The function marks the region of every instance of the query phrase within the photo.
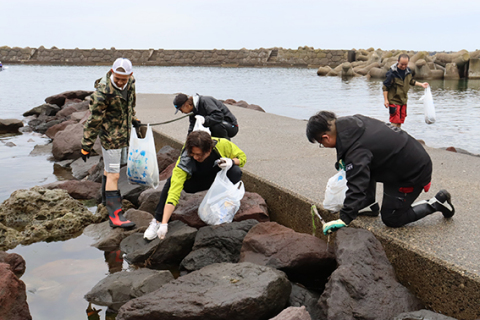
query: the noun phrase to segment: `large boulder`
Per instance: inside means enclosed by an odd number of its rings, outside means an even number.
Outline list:
[[[266,222],[270,220],[268,213],[267,205],[264,199],[257,193],[245,192],[244,196],[241,201],[240,207],[238,211],[235,215],[233,221],[241,221],[250,219],[254,219],[260,222]]]
[[[167,145],[167,146],[162,147],[157,153],[157,159],[159,172],[161,172],[167,168],[168,166],[177,161],[181,151],[172,147]]]
[[[53,148],[52,152],[54,157],[57,161],[68,159],[77,159],[81,157],[81,141],[83,137],[83,125],[79,123],[68,125],[64,130],[57,132],[54,138],[53,144]]]
[[[75,124],[76,122],[72,120],[67,120],[49,127],[46,131],[45,134],[47,136],[51,139],[55,139],[54,138],[57,133],[57,132],[62,131],[68,126],[72,124]]]
[[[70,168],[72,169],[72,174],[76,179],[80,180],[86,177],[91,169],[98,164],[99,161],[101,156],[91,156],[85,161],[84,162],[82,158],[79,158],[74,161],[70,164]]]
[[[181,277],[162,286],[159,290],[130,301],[121,307],[116,320],[139,320],[143,319],[186,320],[204,319],[217,320],[223,319],[236,320],[259,320],[268,319],[277,314],[285,307],[291,290],[291,285],[284,273],[270,268],[249,263],[232,264],[227,263],[209,265],[202,269]]]
[[[11,265],[4,263],[0,263],[0,319],[11,320],[32,320],[27,302],[26,289],[24,282],[18,279],[12,270]]]
[[[309,313],[304,306],[300,307],[290,307],[284,310],[279,314],[273,318],[269,319],[272,320],[310,320],[312,319]]]
[[[0,227],[5,230],[0,230],[0,248],[12,249],[19,244],[25,245],[41,241],[57,241],[69,239],[77,235],[87,225],[101,221],[101,217],[93,214],[78,201],[69,196],[65,190],[59,189],[50,190],[42,187],[34,187],[28,190],[17,190],[13,192],[9,199],[5,200],[0,206]]]
[[[199,228],[206,226],[206,223],[202,221],[198,215],[198,209],[201,203],[207,192],[208,191],[203,191],[191,194],[186,192],[182,191],[180,200],[173,213],[171,217],[171,221],[178,220],[190,226],[198,229]]]
[[[44,115],[49,116],[55,116],[60,109],[61,109],[58,105],[46,103],[39,106],[35,107],[30,110],[23,113],[23,117]]]
[[[454,318],[430,311],[428,310],[423,309],[421,310],[412,312],[408,312],[402,313],[394,317],[393,320],[457,320]]]
[[[141,193],[138,199],[139,204],[139,208],[137,209],[148,212],[153,216],[155,212],[155,210],[159,202],[162,191],[166,181],[160,181],[159,185],[156,190],[152,188],[146,190]]]
[[[23,127],[24,126],[22,121],[21,120],[13,119],[0,119],[0,134],[13,133],[19,133],[19,128]]]
[[[14,253],[9,253],[2,251],[0,251],[0,263],[5,263],[10,265],[11,267],[11,271],[19,278],[24,274],[26,267],[25,261],[21,255]]]
[[[184,270],[191,271],[198,270],[208,265],[216,263],[225,262],[235,263],[239,261],[242,244],[244,237],[252,227],[259,222],[255,220],[247,220],[245,221],[204,227],[199,229],[196,235],[194,245],[191,252],[183,259],[180,265]]]
[[[368,319],[377,320],[391,319],[400,313],[418,310],[422,308],[422,303],[403,286],[397,282],[393,268],[388,260],[381,244],[370,231],[352,228],[343,228],[336,233],[335,251],[338,267],[332,274],[318,302],[322,313],[321,319]]]
[[[313,291],[309,290],[302,286],[294,283],[292,283],[292,289],[291,294],[289,298],[289,305],[293,307],[299,307],[304,306],[313,319],[320,319],[321,311],[318,305],[318,301],[320,294]]]
[[[67,99],[75,99],[84,100],[85,98],[93,93],[93,91],[88,91],[78,90],[76,91],[69,91],[48,97],[45,100],[46,103],[55,104],[60,107],[62,107]]]
[[[306,286],[316,288],[321,291],[331,273],[332,273],[336,266],[335,258],[331,252],[327,250],[327,243],[319,238],[308,234],[298,233],[293,230],[274,222],[260,223],[251,228],[249,232],[244,239],[240,257],[240,262],[250,262],[275,268],[286,272],[290,280],[301,283]]]
[[[91,181],[85,180],[68,180],[66,181],[59,181],[48,184],[42,187],[52,190],[53,189],[62,189],[66,191],[72,198],[77,199],[96,199],[102,184]]]
[[[86,300],[97,305],[106,306],[113,310],[117,311],[122,305],[131,300],[142,296],[158,289],[165,284],[173,280],[174,278],[170,271],[159,271],[143,268],[138,270],[117,272],[109,275],[96,284],[84,297]]]
[[[174,221],[169,223],[167,236],[163,239],[156,238],[152,242],[143,238],[143,233],[135,233],[122,240],[120,244],[120,249],[126,254],[125,259],[129,262],[133,264],[146,266],[155,269],[166,269],[178,266],[185,256],[189,254],[192,249],[197,231],[197,229],[190,227],[179,221]]]

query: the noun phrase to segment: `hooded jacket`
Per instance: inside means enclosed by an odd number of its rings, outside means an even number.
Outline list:
[[[383,83],[383,91],[388,91],[387,98],[390,104],[402,105],[406,105],[408,100],[408,93],[410,86],[414,86],[416,82],[412,77],[413,77],[411,69],[407,67],[405,71],[405,77],[406,78],[402,79],[398,71],[397,63],[392,66],[386,74],[386,79]]]
[[[91,113],[84,127],[82,143],[82,149],[90,153],[98,135],[103,148],[107,150],[112,149],[120,149],[128,146],[132,124],[132,117],[135,117],[136,94],[135,91],[135,80],[133,76],[130,77],[126,87],[123,91],[116,88],[112,85],[110,78],[112,71],[110,70],[103,78],[96,80],[95,85],[96,91],[92,94],[89,108]]]
[[[432,162],[424,147],[414,138],[402,130],[384,122],[361,115],[337,118],[336,125],[337,134],[336,139],[337,160],[336,167],[339,168],[339,161],[343,159],[346,175],[348,188],[343,206],[340,212],[340,218],[347,224],[356,218],[366,194],[369,185],[370,179],[390,185],[401,187],[425,186],[431,181]]]
[[[238,125],[236,117],[232,114],[230,110],[220,101],[210,96],[203,96],[196,94],[198,95],[193,96],[193,100],[194,104],[193,113],[189,118],[190,123],[188,133],[192,132],[196,121],[195,115],[200,115],[205,118],[205,122],[203,125],[206,127],[210,127],[221,123],[225,121],[234,125]]]
[[[197,171],[194,159],[188,155],[188,151],[184,148],[172,172],[171,183],[166,203],[177,205],[186,180],[190,178]],[[246,164],[246,155],[238,146],[226,139],[220,138],[212,138],[214,141],[214,146],[211,152],[215,152],[219,158],[225,157],[230,159],[236,158],[240,160],[239,166],[242,167]]]

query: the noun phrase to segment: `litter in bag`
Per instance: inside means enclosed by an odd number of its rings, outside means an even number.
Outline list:
[[[203,131],[208,132],[211,136],[211,132],[209,128],[203,126],[203,125],[197,118],[194,126],[194,127],[192,131]]]
[[[234,216],[240,208],[240,202],[244,195],[245,191],[244,186],[241,180],[237,184],[233,184],[226,175],[227,170],[222,170],[218,172],[214,181],[201,203],[198,210],[198,214],[201,220],[210,225],[215,225],[232,222]]]
[[[325,194],[325,198],[323,202],[323,207],[328,210],[335,212],[338,212],[342,208],[345,197],[346,192],[348,188],[347,183],[345,171],[342,169],[329,179],[327,183]]]
[[[435,123],[436,117],[435,113],[435,109],[433,99],[431,92],[430,86],[428,86],[425,90],[424,95],[418,100],[422,101],[423,100],[425,116],[425,121],[427,124],[431,124]]]
[[[132,125],[128,154],[127,171],[127,179],[130,184],[136,184],[148,186],[155,188],[157,188],[159,184],[159,172],[155,146],[153,134],[151,127],[147,125],[146,135],[144,139],[138,138],[136,131]]]

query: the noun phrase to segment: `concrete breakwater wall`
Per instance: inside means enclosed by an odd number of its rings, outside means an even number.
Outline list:
[[[38,48],[23,48],[2,46],[0,50],[0,60],[5,64],[34,64],[57,65],[110,65],[117,57],[124,57],[130,59],[134,65],[159,66],[186,66],[193,65],[197,66],[258,67],[278,66],[283,67],[315,67],[327,65],[333,67],[347,61],[349,50],[329,50],[315,49],[311,47],[300,47],[296,49],[271,48],[267,49],[263,48],[250,50],[246,49],[234,50],[217,49],[209,50],[169,50],[159,49],[137,50],[118,50],[114,48],[106,49],[59,49],[55,47],[47,49],[42,46]]]

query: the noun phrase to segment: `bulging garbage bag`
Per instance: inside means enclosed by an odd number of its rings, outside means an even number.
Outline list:
[[[146,135],[144,139],[138,138],[136,131],[132,125],[128,154],[127,169],[127,179],[130,184],[136,184],[148,186],[155,188],[157,188],[159,184],[159,172],[155,146],[153,134],[151,127],[147,125]]]
[[[433,99],[431,92],[430,86],[428,86],[425,90],[424,95],[418,100],[422,101],[423,100],[425,116],[425,121],[427,124],[431,124],[435,123],[436,119],[435,110]]]
[[[323,207],[328,210],[336,212],[342,208],[345,197],[346,192],[348,188],[347,185],[347,181],[345,171],[342,169],[329,179],[327,183],[325,194],[325,198],[323,202]]]

